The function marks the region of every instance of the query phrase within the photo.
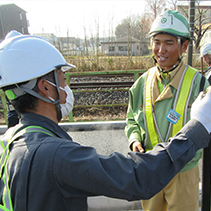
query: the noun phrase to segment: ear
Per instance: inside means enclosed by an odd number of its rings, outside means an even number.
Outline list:
[[[37,87],[38,85],[38,91],[41,95],[46,96],[50,96],[50,84],[43,79],[40,79],[38,82]]]
[[[183,54],[187,49],[189,44],[189,40],[187,40],[182,44],[182,48],[181,49]]]

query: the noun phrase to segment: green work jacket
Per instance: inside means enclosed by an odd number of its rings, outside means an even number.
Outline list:
[[[179,66],[168,75],[162,75],[157,67],[152,67],[156,69],[157,73],[153,83],[154,84],[152,98],[153,107],[154,113],[159,131],[161,136],[164,141],[168,141],[168,140],[172,135],[172,126],[167,138],[170,123],[166,117],[170,109],[173,109],[175,98],[179,84],[182,74],[187,66],[182,61]],[[146,126],[144,110],[144,91],[147,73],[147,72],[140,76],[139,78],[129,90],[129,101],[127,113],[125,132],[128,138],[130,149],[133,141],[140,141],[143,147],[146,151],[151,149],[151,144],[148,136],[146,136]],[[191,106],[194,101],[197,97],[200,91],[200,86],[202,75],[198,73],[194,79],[193,85],[190,96],[188,100],[188,108],[186,114],[186,122],[190,120],[190,112]],[[202,150],[199,150],[196,155],[181,171],[182,172],[189,170],[195,167],[202,155]],[[209,81],[205,78],[204,88],[204,92],[209,85]],[[158,136],[158,142],[162,142],[162,141]],[[147,132],[150,133],[150,131]]]

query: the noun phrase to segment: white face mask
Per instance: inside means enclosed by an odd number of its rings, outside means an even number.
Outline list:
[[[62,87],[58,87],[62,90],[65,91],[67,96],[66,97],[66,102],[64,104],[60,104],[61,106],[61,108],[62,118],[69,115],[70,112],[72,111],[74,102],[74,96],[72,91],[68,85],[67,84],[64,88]],[[57,86],[53,83],[47,80],[46,80],[47,82],[56,87]],[[56,101],[53,98],[49,97],[49,99],[51,99],[52,101]]]
[[[67,84],[64,88],[60,87],[59,88],[66,92],[67,96],[66,97],[66,102],[64,104],[60,104],[61,106],[61,108],[62,118],[69,115],[70,112],[72,111],[74,102],[74,96],[72,91],[68,85]]]

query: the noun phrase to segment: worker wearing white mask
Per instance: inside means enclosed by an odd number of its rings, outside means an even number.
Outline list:
[[[68,64],[60,53],[49,43],[44,39],[39,37],[22,35],[16,31],[12,31],[7,35],[5,39],[1,44],[4,51],[1,58],[1,67],[7,70],[5,77],[1,80],[6,84],[14,83],[13,87],[5,92],[8,98],[12,100],[27,93],[28,94],[45,101],[55,105],[57,113],[57,120],[60,121],[63,117],[68,115],[73,108],[74,98],[72,91],[66,83],[64,75],[62,82],[59,83],[57,71],[60,70],[63,72],[76,66]],[[51,87],[53,85],[53,89],[57,89],[57,94],[55,97],[49,96],[47,98],[42,95],[34,89],[37,84],[38,78],[48,73],[51,75],[46,78]],[[41,51],[40,49],[42,48],[44,44],[48,47]],[[13,73],[14,69],[19,71],[17,75]],[[20,44],[23,49],[18,48]],[[39,39],[40,40],[44,41],[39,43]],[[15,60],[14,63],[10,61]],[[17,80],[19,84],[15,83]],[[26,55],[28,59],[25,59]],[[28,77],[31,80],[27,80]],[[30,102],[28,106],[30,107]]]

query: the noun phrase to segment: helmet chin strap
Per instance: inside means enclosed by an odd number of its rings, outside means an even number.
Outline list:
[[[57,69],[54,70],[55,83],[57,90],[57,94],[58,92],[59,99],[55,101],[57,102],[55,104],[56,106],[57,115],[58,123],[62,118],[62,116],[60,103],[60,99],[59,86],[59,82],[58,78]]]
[[[57,73],[57,69],[52,70],[54,71],[55,82],[58,95],[58,99],[54,101],[52,101],[39,94],[39,93],[35,91],[30,88],[23,85],[24,86],[17,86],[20,92],[21,89],[24,95],[24,92],[28,93],[46,102],[53,104],[55,104],[56,108],[58,123],[61,120],[62,116],[60,102],[59,85],[58,75]]]
[[[167,73],[172,71],[176,68],[177,68],[181,61],[183,57],[184,56],[180,56],[180,57],[175,65],[174,64],[171,68],[163,70],[159,65],[157,61],[153,55],[153,58],[156,66],[158,66],[158,67],[162,73]]]

